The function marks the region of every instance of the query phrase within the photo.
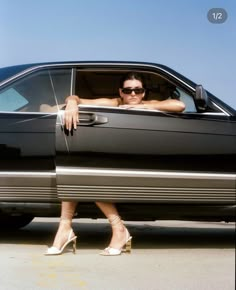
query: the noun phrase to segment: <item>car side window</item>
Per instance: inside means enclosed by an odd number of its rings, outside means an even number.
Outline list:
[[[94,99],[102,97],[107,98],[115,98],[119,97],[118,89],[120,84],[119,81],[127,71],[86,71],[78,70],[77,73],[75,89],[76,94],[86,99]],[[145,82],[146,87],[146,91],[145,100],[155,100],[162,101],[168,99],[177,99],[181,101],[185,104],[185,109],[183,113],[196,113],[197,111],[195,104],[193,95],[185,89],[174,83],[174,82],[159,74],[143,71],[139,72],[142,76]]]
[[[3,111],[16,111],[22,108],[23,108],[29,103],[27,99],[16,90],[12,87],[8,89],[3,91],[4,92],[0,93],[0,110]]]
[[[65,96],[70,94],[71,88],[71,69],[44,69],[44,70],[33,72],[13,82],[6,87],[0,91],[0,111],[21,112],[21,111],[28,112],[43,112],[45,107],[41,105],[46,104],[49,106],[54,106],[64,103]],[[44,112],[47,112],[46,108]]]

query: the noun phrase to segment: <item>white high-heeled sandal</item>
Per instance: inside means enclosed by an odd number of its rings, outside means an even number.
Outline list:
[[[100,255],[107,256],[115,256],[119,255],[123,252],[127,253],[131,253],[131,243],[132,237],[130,236],[123,247],[119,249],[114,248],[110,247],[105,248],[100,254]]]
[[[73,248],[73,252],[75,255],[76,251],[76,244],[77,236],[73,236],[72,238],[73,232],[73,230],[71,229],[67,240],[61,248],[62,249],[58,249],[58,248],[53,246],[47,249],[47,252],[46,250],[45,255],[58,255],[62,254],[67,245],[71,243],[72,241],[73,245],[72,244]]]
[[[131,253],[131,245],[132,235],[131,237],[126,227],[125,229],[126,233],[126,239],[125,243],[122,247],[117,249],[117,248],[110,247],[110,246],[104,249],[100,254],[100,255],[107,256],[116,256],[121,254],[122,252]],[[122,224],[123,224],[119,216],[117,216],[112,220],[110,222],[112,226],[112,227],[116,227],[121,225]]]

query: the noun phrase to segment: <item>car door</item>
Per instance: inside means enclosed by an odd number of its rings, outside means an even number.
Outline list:
[[[0,154],[1,158],[0,167],[0,201],[47,201],[56,200],[57,196],[56,192],[55,155],[55,136],[57,112],[48,112],[45,107],[56,106],[56,101],[62,94],[64,99],[65,92],[70,93],[71,74],[71,70],[41,68],[21,75],[13,81],[5,85],[0,91]]]
[[[235,172],[232,160],[235,160],[236,146],[235,132],[228,116],[220,114],[209,114],[193,112],[175,113],[141,110],[129,110],[118,108],[111,108],[84,106],[80,108],[80,126],[70,134],[64,130],[59,116],[57,123],[57,179],[58,195],[60,199],[67,200],[94,201],[99,200],[121,202],[144,202],[181,203],[217,202],[234,203],[235,189]]]

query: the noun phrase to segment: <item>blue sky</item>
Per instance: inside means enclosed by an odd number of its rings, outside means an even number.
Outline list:
[[[154,62],[164,64],[176,70],[197,83],[201,84],[218,97],[236,109],[236,95],[235,91],[236,79],[236,0],[230,0],[80,0],[0,0],[0,35],[1,39],[0,54],[0,67],[17,64],[50,61],[73,60],[129,60]],[[214,24],[208,21],[207,12],[212,8],[224,8],[229,15],[224,24]]]

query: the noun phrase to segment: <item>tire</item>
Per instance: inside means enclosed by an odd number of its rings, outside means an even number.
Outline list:
[[[12,215],[2,215],[4,216],[0,216],[0,229],[6,231],[16,230],[21,228],[29,224],[34,218],[34,216],[28,215],[10,216]]]

